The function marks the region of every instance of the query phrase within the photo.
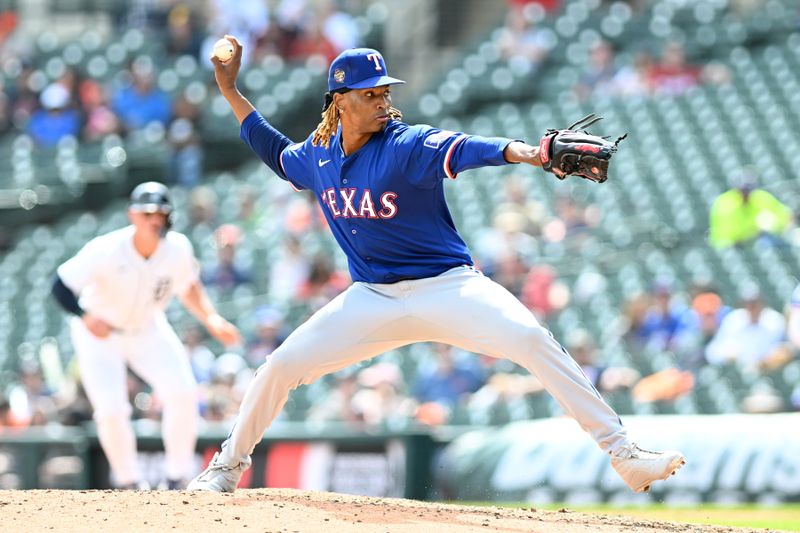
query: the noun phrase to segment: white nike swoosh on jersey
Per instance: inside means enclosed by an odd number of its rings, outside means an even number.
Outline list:
[[[332,160],[326,160],[324,161],[320,159],[318,161],[318,166],[321,167],[322,167],[331,161]]]

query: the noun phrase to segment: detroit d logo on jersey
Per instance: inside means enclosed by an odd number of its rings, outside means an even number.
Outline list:
[[[155,301],[160,301],[167,297],[169,293],[171,282],[170,278],[166,277],[162,277],[157,280],[155,286],[154,293],[154,297],[153,295]]]

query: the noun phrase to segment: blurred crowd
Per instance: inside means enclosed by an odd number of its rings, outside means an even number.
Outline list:
[[[167,175],[188,194],[185,232],[201,243],[209,235],[217,256],[203,268],[202,278],[218,301],[225,302],[241,287],[262,287],[269,305],[258,302],[251,308],[252,326],[244,329],[246,346],[225,353],[195,324],[187,321],[178,328],[199,385],[200,414],[208,422],[231,423],[254,370],[307,317],[344,291],[351,281],[339,257],[323,246],[306,246],[311,241],[329,241],[327,226],[313,195],[291,193],[260,206],[255,191],[240,188],[235,221],[222,223],[217,212],[221,199],[204,183],[197,104],[159,89],[152,60],[141,56],[129,63],[111,85],[104,85],[69,67],[55,82],[43,85],[33,66],[22,58],[15,82],[0,88],[0,131],[26,131],[41,147],[52,147],[66,135],[90,141],[113,135],[125,136],[155,125],[166,130],[173,154]],[[680,289],[670,280],[656,280],[645,290],[628,298],[600,340],[581,327],[560,332],[565,346],[597,388],[622,414],[670,411],[681,399],[696,392],[707,376],[730,375],[749,383],[773,376],[797,359],[800,346],[800,290],[785,296],[785,308],[769,308],[756,283],[743,283],[736,299],[726,299],[712,283]],[[538,380],[510,363],[431,342],[380,356],[376,362],[347,369],[294,392],[281,419],[312,423],[341,422],[360,428],[399,427],[405,424],[487,424],[559,413]],[[585,305],[602,286],[586,280],[570,280],[540,259],[549,244],[579,256],[598,242],[602,208],[565,186],[550,206],[533,199],[521,177],[509,176],[505,182],[504,200],[494,206],[491,222],[470,244],[478,267],[520,299],[545,326],[554,325],[569,306]],[[346,2],[327,0],[211,0],[204,4],[177,1],[133,2],[114,17],[119,28],[143,27],[165,33],[168,54],[196,56],[205,65],[211,43],[228,32],[244,41],[250,62],[274,53],[294,61],[318,54],[329,60],[341,50],[361,43]],[[641,51],[629,65],[619,61],[612,44],[601,40],[592,47],[586,69],[573,91],[582,100],[598,96],[678,96],[699,83],[727,83],[730,75],[722,65],[690,63],[680,42],[666,42],[658,58]],[[34,346],[21,346],[19,379],[0,400],[0,426],[24,427],[57,423],[78,424],[92,417],[73,364],[62,370]],[[710,245],[720,248],[766,242],[779,246],[792,221],[791,210],[759,186],[751,173],[720,196],[709,211]],[[537,17],[561,8],[560,0],[510,1],[506,26],[499,34],[498,48],[508,61],[535,74],[547,59],[549,44],[537,27]],[[765,380],[738,404],[717,404],[715,408],[757,413],[800,409],[800,385],[788,402]],[[281,235],[280,252],[267,273],[254,272],[238,253],[245,241],[265,232]],[[161,401],[132,373],[127,384],[135,419],[160,419]],[[0,44],[15,23],[0,17]]]
[[[167,92],[158,85],[159,64],[185,56],[193,57],[206,71],[205,82],[213,92],[213,74],[208,60],[214,42],[226,34],[235,35],[244,44],[244,63],[259,62],[267,56],[278,56],[288,63],[301,62],[315,55],[326,64],[342,50],[361,45],[361,34],[350,11],[368,2],[355,0],[278,0],[272,3],[261,0],[209,0],[202,2],[161,0],[118,3],[113,17],[115,34],[134,29],[163,46],[158,52],[138,54],[124,64],[105,83],[88,74],[86,64],[74,65],[61,63],[54,80],[52,71],[45,75],[28,40],[14,39],[17,17],[13,9],[0,14],[0,62],[7,76],[0,79],[0,135],[28,133],[39,150],[53,148],[67,136],[88,144],[115,134],[125,138],[148,129],[164,132],[171,153],[164,173],[176,183],[191,186],[201,182],[203,167],[199,101],[180,92]]]
[[[580,326],[561,332],[558,336],[598,390],[623,414],[674,411],[676,401],[695,392],[705,373],[749,383],[778,374],[800,354],[800,289],[786,297],[785,308],[770,308],[755,282],[742,283],[737,299],[726,300],[712,282],[679,290],[671,280],[655,280],[647,290],[629,297],[608,325],[602,341]],[[255,370],[297,325],[345,289],[351,280],[334,255],[303,247],[310,235],[328,239],[324,218],[311,195],[289,192],[268,220],[244,188],[235,222],[218,224],[215,209],[218,201],[209,187],[200,186],[190,190],[187,234],[210,231],[218,257],[204,265],[201,276],[217,300],[225,302],[240,287],[251,286],[266,276],[266,297],[248,313],[252,319],[245,345],[234,351],[222,351],[194,321],[185,321],[178,327],[199,386],[200,415],[208,422],[232,423],[245,389]],[[294,392],[281,419],[317,424],[328,422],[344,423],[356,428],[399,428],[411,424],[499,424],[512,420],[561,414],[536,377],[509,362],[431,342],[397,350],[366,364],[349,368]],[[511,175],[506,182],[506,199],[495,206],[492,225],[475,237],[474,256],[480,269],[519,298],[545,326],[556,325],[560,314],[571,306],[584,305],[605,286],[581,277],[568,281],[555,269],[538,261],[540,246],[556,242],[577,253],[597,239],[598,207],[574,194],[559,196],[552,210],[528,197],[520,178]],[[76,424],[90,419],[90,407],[78,383],[76,367],[50,373],[30,345],[22,355],[19,382],[8,392],[1,419],[4,425],[21,427],[54,423]],[[267,273],[254,272],[236,257],[241,242],[276,220],[283,222],[271,231],[283,234],[282,251]],[[706,397],[708,411],[770,412],[800,409],[800,386],[788,401],[766,381],[734,405]],[[131,373],[128,389],[136,418],[159,420],[161,400]],[[610,355],[601,342],[619,353]],[[756,245],[754,239],[739,246]]]

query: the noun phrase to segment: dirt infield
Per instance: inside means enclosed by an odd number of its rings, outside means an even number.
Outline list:
[[[58,531],[129,532],[192,531],[196,533],[244,531],[272,532],[415,533],[431,532],[442,533],[484,532],[488,531],[552,533],[625,532],[733,532],[756,531],[737,528],[701,526],[567,512],[489,507],[472,507],[394,499],[384,499],[291,490],[253,489],[237,491],[234,495],[168,491],[62,491],[56,490],[0,491],[0,531]]]

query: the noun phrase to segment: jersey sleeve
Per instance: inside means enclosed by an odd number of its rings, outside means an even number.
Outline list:
[[[293,144],[291,140],[276,129],[257,111],[253,111],[243,121],[240,128],[240,137],[262,161],[280,177],[288,182],[298,191],[308,187],[303,185],[303,176],[307,176],[307,173],[298,169],[296,164],[291,167],[291,172],[287,172],[284,162],[284,153],[288,147],[304,146],[301,144]]]
[[[311,148],[310,139],[305,142],[292,144],[286,147],[282,152],[280,156],[280,164],[285,177],[296,191],[307,189],[313,190],[313,178],[314,174],[309,165],[314,160],[310,154]]]
[[[473,168],[508,164],[503,155],[504,148],[514,140],[497,137],[488,138],[434,128],[429,126],[413,126],[400,133],[396,148],[398,164],[406,170],[409,181],[416,186],[425,187],[432,187],[441,180],[445,178],[455,179],[459,172]]]
[[[178,233],[172,233],[172,239],[178,251],[178,255],[176,263],[175,278],[174,286],[176,295],[183,295],[195,283],[199,280],[199,273],[200,269],[199,264],[194,254],[193,248],[191,243],[185,235]]]
[[[64,285],[78,296],[86,287],[90,285],[97,275],[102,269],[105,262],[105,256],[104,247],[101,241],[97,239],[93,239],[86,244],[77,254],[58,267],[57,272],[58,277],[63,281]]]

